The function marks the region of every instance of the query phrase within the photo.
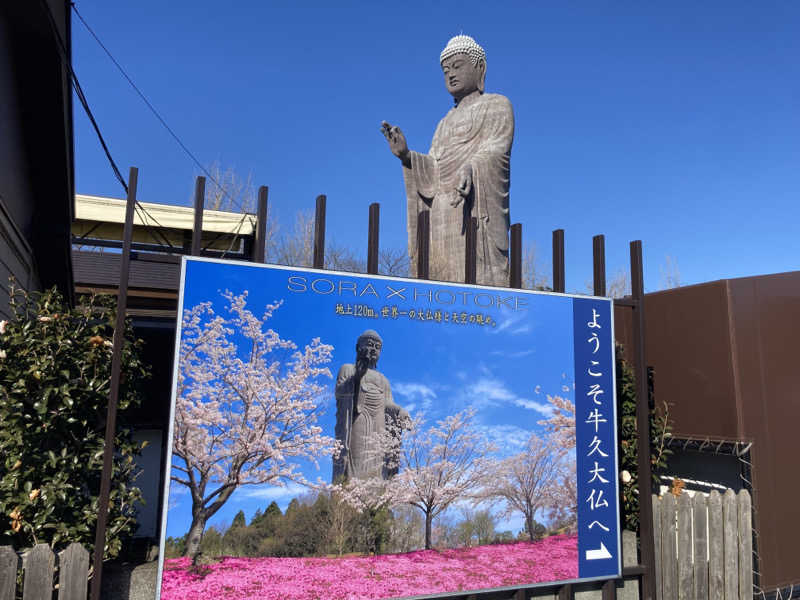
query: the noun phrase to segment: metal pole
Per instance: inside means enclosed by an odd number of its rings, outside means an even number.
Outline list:
[[[555,292],[565,293],[565,274],[564,251],[564,229],[558,229],[553,231],[552,235],[553,251],[553,288]]]
[[[522,226],[519,222],[511,226],[510,247],[510,287],[520,289],[523,287],[522,272]]]
[[[430,223],[428,210],[424,210],[418,214],[417,235],[417,279],[429,279],[429,244],[430,238],[429,227]]]
[[[595,235],[593,239],[593,292],[595,296],[606,296],[606,278],[605,255],[605,250],[604,235]]]
[[[326,200],[326,195],[319,195],[316,199],[316,207],[314,229],[313,268],[324,269],[325,239]]]
[[[124,228],[116,318],[113,339],[111,378],[107,411],[103,464],[100,493],[93,562],[93,576],[91,586],[91,600],[100,600],[103,560],[109,504],[116,425],[116,420],[121,370],[122,350],[124,339],[132,233],[138,178],[138,169],[131,166],[128,183],[128,193]]]
[[[201,252],[202,230],[205,194],[205,177],[199,175],[196,179],[194,202],[194,224],[192,237],[191,252],[191,256],[199,256]]]
[[[256,263],[264,263],[266,256],[266,233],[268,213],[268,196],[269,188],[266,186],[260,186],[258,192],[258,198],[257,215],[255,237],[255,243],[253,249],[252,261]]]
[[[639,492],[639,523],[641,563],[645,569],[642,578],[643,600],[655,600],[654,572],[655,558],[653,524],[651,458],[649,397],[645,350],[645,327],[642,248],[641,240],[630,242],[630,253],[632,292],[632,298],[634,302],[633,335],[637,397],[637,430],[638,434],[637,461]]]
[[[372,203],[369,207],[368,236],[367,255],[367,273],[372,274],[378,274],[379,264],[379,233],[380,207],[379,203]]]
[[[467,223],[465,239],[465,284],[476,284],[477,268],[477,217],[470,217]]]

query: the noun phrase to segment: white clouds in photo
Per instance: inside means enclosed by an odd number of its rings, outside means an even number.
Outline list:
[[[516,426],[512,424],[499,424],[497,425],[484,425],[479,427],[480,431],[484,434],[487,440],[497,447],[502,455],[517,453],[523,449],[533,431]]]
[[[240,489],[239,493],[248,498],[256,498],[264,500],[273,500],[277,501],[301,495],[309,491],[309,488],[295,483],[290,483],[284,486],[266,484],[258,486],[246,486]]]
[[[497,334],[504,332],[514,335],[529,332],[531,329],[530,323],[520,326],[520,323],[528,317],[527,311],[522,311],[511,313],[501,319],[497,327],[490,329],[488,333]]]
[[[463,391],[463,398],[468,405],[480,410],[505,404],[511,404],[519,407],[538,412],[544,416],[548,417],[552,415],[552,406],[548,403],[539,402],[517,395],[504,383],[498,379],[484,374],[475,382],[466,386]]]
[[[398,403],[409,412],[416,410],[426,412],[431,408],[433,401],[437,396],[435,390],[429,386],[421,383],[411,382],[398,382],[392,384],[392,392],[397,400],[402,400]]]
[[[490,354],[494,356],[500,356],[505,358],[514,359],[523,358],[531,355],[535,353],[535,349],[530,349],[526,350],[513,352],[507,352],[500,350],[493,350]]]

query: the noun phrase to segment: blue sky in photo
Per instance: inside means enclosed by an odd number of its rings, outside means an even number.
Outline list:
[[[385,342],[377,368],[389,379],[395,401],[414,416],[423,411],[429,424],[469,407],[477,408],[476,425],[506,455],[520,452],[531,431],[542,431],[538,422],[549,416],[548,394],[574,399],[573,311],[571,298],[560,295],[440,284],[410,280],[397,280],[320,272],[291,270],[206,261],[187,261],[184,308],[211,300],[217,314],[222,314],[226,302],[219,291],[248,292],[248,307],[259,317],[265,305],[283,299],[283,305],[277,309],[267,325],[302,348],[315,337],[334,347],[330,379],[321,379],[328,389],[321,400],[328,408],[320,423],[325,433],[333,438],[335,421],[334,383],[340,365],[354,362],[356,339],[366,329],[376,329]],[[456,302],[448,310],[490,316],[496,326],[411,320],[406,316],[392,319],[345,316],[335,314],[336,303],[368,305],[376,311],[385,306],[395,306],[401,311],[447,308],[435,302],[437,291],[442,302]],[[285,489],[271,485],[241,487],[209,523],[229,524],[241,508],[249,521],[255,511],[276,500],[283,511],[291,499],[309,490],[291,483]],[[182,536],[189,528],[191,501],[184,485],[171,484],[167,536]],[[331,460],[320,460],[320,470],[305,462],[302,469],[306,479],[331,481]],[[360,295],[370,283],[381,298],[368,294],[353,299],[353,283]],[[387,284],[394,290],[405,289],[406,302],[395,296],[387,300]],[[521,519],[511,519],[503,528],[522,528]],[[289,277],[303,277],[305,292],[289,291],[302,289],[297,278],[290,285]],[[507,301],[504,307],[497,309],[497,296]],[[520,310],[512,310],[515,299],[520,298]],[[431,290],[434,302],[427,300]]]
[[[683,284],[797,269],[800,241],[797,230],[800,183],[800,2],[789,0],[638,3],[515,0],[446,2],[307,1],[303,2],[118,1],[76,0],[78,10],[180,138],[204,166],[216,160],[259,185],[269,185],[272,214],[287,231],[297,210],[312,211],[317,194],[328,195],[328,239],[365,252],[369,203],[381,202],[381,244],[393,248],[405,247],[405,201],[400,167],[378,129],[382,118],[404,129],[412,149],[427,151],[436,125],[453,103],[444,87],[437,57],[449,38],[462,32],[473,36],[487,51],[487,91],[505,94],[515,107],[516,130],[511,162],[511,219],[523,224],[523,238],[537,247],[541,270],[550,273],[552,229],[566,231],[566,290],[584,293],[591,276],[591,236],[605,233],[609,276],[628,265],[629,240],[643,240],[646,290],[660,289],[667,255],[677,263]],[[126,177],[129,165],[140,167],[139,197],[142,201],[189,205],[198,169],[148,110],[77,18],[72,19],[73,64],[112,153]],[[78,102],[74,103],[76,192],[124,197]]]

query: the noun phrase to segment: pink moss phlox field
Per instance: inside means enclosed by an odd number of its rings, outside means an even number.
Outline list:
[[[482,546],[475,548],[419,551],[410,553],[360,557],[326,558],[226,558],[205,568],[206,575],[192,574],[188,558],[166,560],[162,585],[161,600],[243,600],[247,599],[284,600],[371,600],[569,580],[578,577],[577,535],[561,535],[534,542]]]

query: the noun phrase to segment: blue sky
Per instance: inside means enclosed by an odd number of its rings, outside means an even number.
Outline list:
[[[437,59],[448,38],[462,31],[475,37],[487,51],[487,90],[507,95],[515,108],[516,132],[512,154],[511,221],[523,223],[525,241],[537,244],[542,268],[549,273],[552,229],[566,229],[567,291],[584,291],[591,274],[591,235],[605,233],[609,274],[628,265],[628,241],[643,240],[646,289],[659,289],[666,255],[676,260],[683,284],[797,269],[800,241],[796,231],[800,178],[800,3],[787,0],[756,3],[737,0],[663,3],[603,2],[301,2],[106,2],[78,0],[75,5],[161,114],[204,165],[216,160],[269,187],[273,213],[287,229],[296,209],[312,210],[316,194],[327,193],[329,238],[362,250],[366,245],[367,205],[378,200],[382,206],[381,244],[397,248],[405,245],[405,211],[401,171],[378,129],[383,118],[404,129],[412,149],[427,151],[436,124],[450,107]],[[128,165],[140,167],[140,200],[187,205],[198,170],[153,117],[76,18],[73,22],[73,64],[114,157],[127,177]],[[77,102],[75,110],[76,192],[122,197],[123,195]]]
[[[560,295],[501,291],[487,293],[476,288],[370,278],[309,272],[301,273],[304,284],[288,282],[298,272],[209,262],[189,262],[184,302],[186,308],[211,299],[217,314],[224,314],[225,301],[218,292],[227,289],[236,294],[248,290],[248,307],[259,316],[266,304],[282,299],[284,303],[267,323],[285,339],[293,340],[300,348],[316,337],[333,346],[333,360],[329,365],[333,378],[319,380],[328,390],[320,400],[328,409],[320,422],[325,434],[333,436],[335,421],[334,381],[341,364],[354,362],[356,338],[367,328],[377,330],[385,342],[377,368],[390,380],[394,400],[414,416],[424,413],[428,424],[472,406],[478,411],[474,422],[481,432],[497,446],[501,457],[520,452],[532,431],[541,431],[540,421],[551,415],[546,395],[559,395],[574,401],[574,368],[573,307],[571,299]],[[439,309],[491,317],[494,325],[462,324],[413,320],[408,317],[371,319],[335,314],[336,304],[367,304],[376,311],[385,306],[397,306],[399,310]],[[264,509],[274,499],[284,510],[290,500],[308,490],[291,484],[284,489],[269,485],[241,487],[210,523],[229,523],[241,508],[249,520],[258,508]],[[189,528],[191,501],[185,487],[172,483],[167,536],[182,536]],[[331,480],[331,460],[323,459],[318,470],[306,462],[301,466],[307,481]],[[401,302],[396,294],[390,299],[387,284],[407,298]],[[349,288],[355,283],[360,298],[354,300]],[[520,518],[501,527],[522,527]],[[370,281],[379,297],[364,291]],[[497,296],[506,302],[498,309]],[[445,305],[453,300],[450,310]]]

